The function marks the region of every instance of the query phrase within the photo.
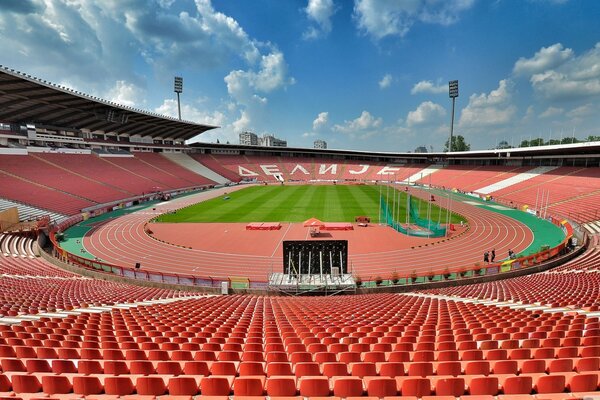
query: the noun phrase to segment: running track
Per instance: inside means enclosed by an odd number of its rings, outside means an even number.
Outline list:
[[[146,270],[216,278],[235,277],[247,277],[252,280],[266,281],[269,273],[281,271],[282,257],[279,242],[285,238],[297,238],[299,228],[305,235],[306,229],[299,224],[284,224],[279,232],[282,236],[276,247],[268,243],[261,256],[226,252],[222,252],[217,248],[201,250],[184,248],[160,242],[148,236],[144,230],[145,222],[160,214],[243,188],[239,186],[205,192],[175,200],[114,219],[88,232],[82,243],[88,252],[107,262],[130,268],[140,261]],[[471,267],[482,260],[483,252],[495,247],[498,260],[502,259],[509,249],[519,252],[527,248],[533,240],[533,234],[527,226],[506,216],[455,200],[451,204],[452,210],[468,217],[470,229],[456,238],[421,248],[401,248],[402,236],[398,235],[399,249],[375,253],[366,251],[359,254],[349,253],[353,273],[366,279],[380,275],[385,277],[395,270],[400,276],[408,276],[414,271],[421,275],[431,271],[442,273],[447,267],[453,270],[463,267]],[[426,199],[429,193],[411,188],[413,194]],[[251,246],[260,247],[266,244],[254,239]],[[446,207],[446,200],[438,197],[438,204]],[[250,239],[246,236],[238,238],[241,243]],[[203,242],[200,236],[197,241]]]

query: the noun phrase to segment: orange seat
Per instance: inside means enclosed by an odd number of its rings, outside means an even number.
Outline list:
[[[512,376],[505,379],[502,386],[504,394],[531,394],[533,385],[533,381],[532,376],[522,375],[520,376]]]
[[[404,364],[400,362],[387,362],[379,364],[379,375],[381,376],[394,378],[398,376],[405,376],[405,371]]]
[[[487,361],[470,361],[465,364],[464,370],[466,375],[481,375],[486,376],[490,374],[490,363]]]
[[[344,398],[349,397],[362,396],[363,392],[363,383],[362,379],[356,376],[349,376],[347,377],[339,377],[333,378],[333,395],[338,397],[342,397]]]
[[[409,378],[396,378],[401,380],[401,396],[414,396],[419,397],[427,396],[431,395],[431,384],[429,378]]]
[[[567,390],[571,392],[589,392],[596,391],[598,387],[598,375],[595,373],[584,373],[582,374],[574,374],[569,377],[567,385]]]
[[[132,394],[135,390],[135,386],[132,381],[130,377],[126,376],[107,376],[104,381],[104,389],[106,394],[110,395],[114,395],[123,396]]]
[[[408,375],[411,376],[416,376],[425,377],[433,375],[433,364],[430,362],[414,362],[409,364]]]
[[[189,361],[184,363],[183,372],[186,375],[198,375],[209,376],[210,372],[207,362],[203,361]]]
[[[470,395],[487,395],[496,396],[499,391],[499,385],[498,378],[490,376],[488,377],[474,377],[468,381],[468,390]]]
[[[348,367],[345,363],[337,362],[327,362],[322,364],[322,374],[327,377],[342,376],[347,376],[349,375],[348,371]]]
[[[73,376],[73,393],[82,395],[86,396],[89,395],[93,395],[102,393],[104,389],[103,385],[97,376]]]
[[[391,377],[365,377],[365,383],[367,387],[367,392],[368,396],[380,398],[397,395],[397,383],[395,379]]]
[[[300,378],[299,383],[300,395],[306,397],[320,397],[329,396],[330,390],[329,381],[327,377],[319,376],[304,376]]]
[[[551,375],[551,373],[560,372],[569,372],[573,371],[573,359],[567,358],[565,359],[557,359],[550,361],[549,365],[548,366],[548,371]]]
[[[521,363],[521,373],[542,373],[546,371],[546,361],[542,359],[534,359],[530,360],[526,360]]]
[[[462,378],[453,377],[455,378],[447,378],[437,379],[435,386],[436,396],[451,396],[458,397],[462,396],[465,392],[465,380]]]
[[[167,387],[170,396],[193,396],[199,393],[199,387],[197,382],[195,378],[186,376],[178,376],[169,378]]]
[[[272,376],[293,375],[291,363],[285,362],[269,362],[266,368],[268,377]]]
[[[159,396],[165,394],[167,389],[165,382],[163,378],[159,376],[141,376],[136,381],[136,391],[138,395],[148,395]]]
[[[376,376],[377,374],[376,368],[376,364],[368,362],[358,362],[350,364],[350,370],[352,376],[360,377],[361,378],[367,376]]]
[[[275,376],[267,378],[266,387],[267,394],[271,397],[295,396],[297,391],[296,384],[296,378],[292,376]]]
[[[233,383],[233,390],[234,396],[262,396],[264,393],[265,381],[265,377],[253,376],[241,376],[236,378]]]
[[[231,384],[230,380],[226,377],[220,376],[208,376],[201,379],[200,387],[200,391],[202,396],[229,396],[231,389]]]
[[[51,395],[56,394],[66,394],[72,392],[72,384],[66,376],[62,375],[43,375],[42,378],[42,386],[44,392]]]
[[[518,362],[515,360],[502,360],[493,362],[492,367],[492,374],[518,374]]]
[[[462,372],[462,364],[458,361],[446,361],[444,362],[438,362],[436,369],[436,374],[440,375],[459,376]]]
[[[13,391],[17,393],[36,393],[42,391],[42,385],[37,376],[33,375],[20,374],[12,375],[11,379]]]
[[[566,384],[566,377],[561,374],[553,374],[551,375],[545,375],[541,376],[537,379],[533,388],[535,392],[539,394],[552,393],[560,393],[564,392]]]

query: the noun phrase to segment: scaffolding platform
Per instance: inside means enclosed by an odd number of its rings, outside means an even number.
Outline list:
[[[269,275],[269,289],[292,295],[332,295],[344,292],[350,292],[354,293],[356,290],[356,282],[351,274],[326,274],[322,275],[316,274],[305,274],[299,275],[295,274],[273,273]]]

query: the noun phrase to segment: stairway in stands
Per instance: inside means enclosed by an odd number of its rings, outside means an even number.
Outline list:
[[[543,166],[534,168],[529,171],[516,175],[501,181],[485,187],[475,190],[476,193],[489,194],[495,192],[513,185],[533,178],[541,174],[547,173],[559,167],[555,166]]]
[[[192,158],[186,154],[182,153],[163,153],[164,156],[173,162],[194,172],[204,177],[220,184],[225,184],[229,182],[229,180],[213,171],[202,164],[196,161]]]

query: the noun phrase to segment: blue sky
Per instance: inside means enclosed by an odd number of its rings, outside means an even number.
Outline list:
[[[113,101],[173,116],[178,112],[171,83],[174,75],[184,76],[183,119],[221,126],[196,138],[200,141],[237,143],[237,134],[244,129],[287,139],[290,146],[311,147],[315,139],[325,139],[331,148],[388,151],[412,151],[421,144],[440,152],[449,134],[451,107],[446,83],[454,78],[460,80],[460,94],[456,106],[455,134],[462,134],[473,149],[490,149],[503,139],[515,145],[525,138],[600,135],[600,2],[589,0],[260,0],[3,0],[0,4],[0,64]]]

